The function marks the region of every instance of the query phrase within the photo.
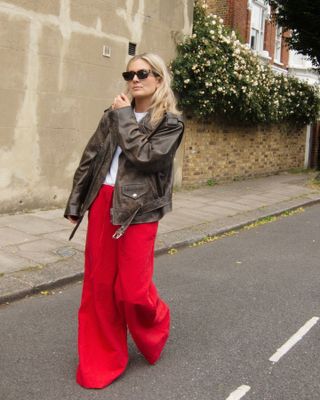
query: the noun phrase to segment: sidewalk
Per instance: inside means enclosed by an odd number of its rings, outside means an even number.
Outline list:
[[[297,174],[283,173],[283,174],[218,185],[189,191],[179,191],[174,194],[174,211],[166,215],[160,223],[156,246],[156,255],[165,252],[169,249],[188,245],[205,237],[220,234],[243,226],[270,215],[278,215],[285,211],[320,202],[320,191],[307,184],[316,174],[304,173]],[[83,255],[86,227],[86,217],[72,241],[67,241],[73,226],[62,217],[63,209],[47,211],[38,211],[22,214],[0,216],[0,304],[14,300],[50,288],[81,279],[83,271]]]

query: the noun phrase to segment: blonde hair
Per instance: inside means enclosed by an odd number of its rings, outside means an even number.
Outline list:
[[[139,59],[146,61],[150,66],[152,71],[153,71],[160,77],[158,77],[160,85],[155,92],[151,100],[151,106],[149,107],[149,111],[151,115],[150,121],[152,125],[156,125],[162,118],[165,112],[171,112],[178,115],[182,113],[177,110],[177,103],[173,92],[171,88],[171,77],[165,63],[161,57],[153,53],[144,53],[137,55],[130,59],[127,65],[127,72],[132,62]]]

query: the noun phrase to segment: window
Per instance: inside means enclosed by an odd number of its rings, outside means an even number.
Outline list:
[[[250,47],[258,52],[263,52],[264,36],[265,17],[266,11],[266,6],[258,0],[251,3],[251,22],[250,43]]]
[[[275,44],[274,57],[274,61],[280,63],[281,61],[281,56],[282,38],[282,26],[281,28],[278,24],[276,27]]]

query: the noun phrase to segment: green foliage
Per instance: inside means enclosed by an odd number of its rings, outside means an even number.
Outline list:
[[[178,46],[178,55],[171,65],[173,76],[173,85],[180,98],[180,107],[196,116],[209,121],[216,118],[253,124],[262,123],[295,122],[302,125],[314,120],[319,114],[319,92],[317,88],[293,78],[273,73],[270,67],[261,63],[255,53],[237,39],[235,32],[228,30],[223,24],[223,20],[212,14],[206,15],[204,7],[196,3],[194,11],[194,33]]]
[[[207,182],[208,187],[209,186],[213,186],[216,185],[216,181],[213,179],[208,179]]]
[[[290,48],[294,49],[300,53],[310,57],[315,67],[320,68],[320,25],[319,2],[312,0],[269,0],[269,4],[276,9],[275,17],[278,24],[284,28],[284,30],[290,30],[291,34],[289,38],[286,38]]]

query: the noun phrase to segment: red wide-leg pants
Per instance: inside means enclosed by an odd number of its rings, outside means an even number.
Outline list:
[[[159,298],[155,285],[152,281],[154,252],[154,244],[158,226],[157,222],[130,225],[123,236],[114,240],[112,236],[118,227],[111,224],[110,219],[110,209],[112,201],[113,187],[103,185],[90,209],[85,254],[85,269],[81,302],[78,314],[78,346],[79,360],[76,379],[81,386],[88,388],[101,388],[107,386],[125,370],[128,360],[127,335],[127,326],[140,351],[150,364],[154,364],[160,356],[169,334],[170,315],[168,306]]]

